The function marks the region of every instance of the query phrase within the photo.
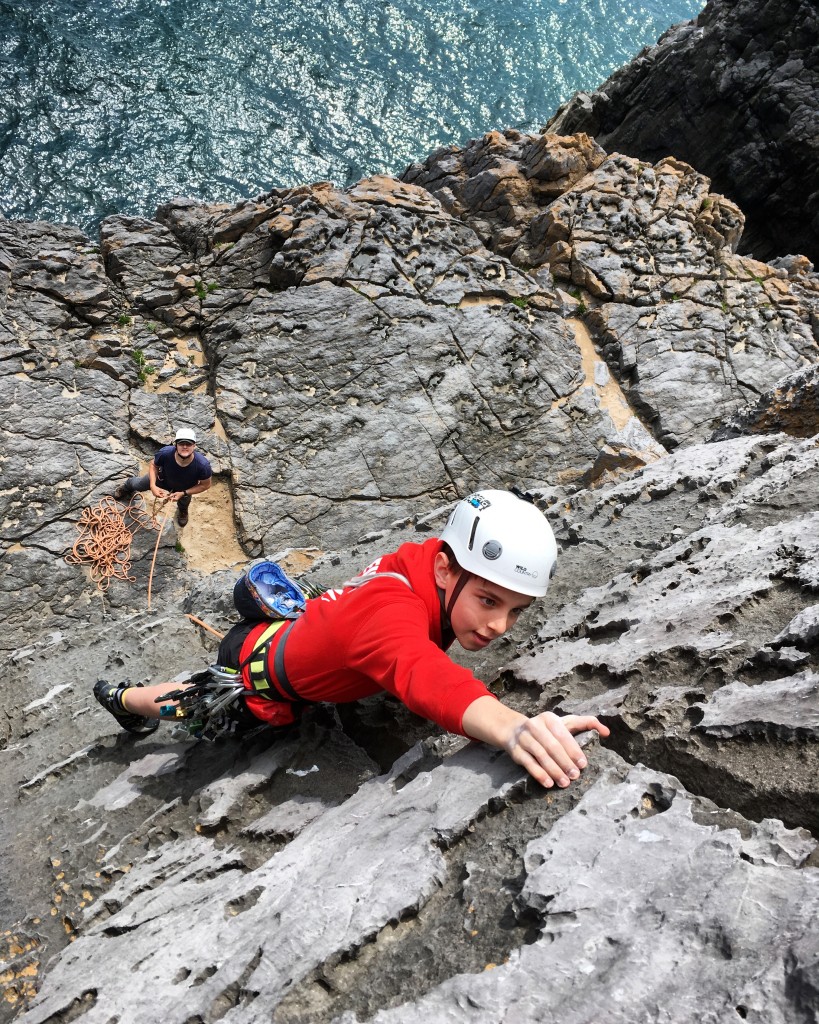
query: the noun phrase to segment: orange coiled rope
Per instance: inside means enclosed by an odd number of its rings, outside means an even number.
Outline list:
[[[141,498],[135,494],[128,505],[123,505],[110,497],[103,497],[97,505],[84,508],[77,525],[80,533],[71,550],[64,558],[68,564],[89,564],[91,577],[101,594],[108,589],[112,578],[134,583],[137,579],[129,575],[131,563],[131,545],[133,537],[139,529],[160,530],[156,516],[149,514]]]

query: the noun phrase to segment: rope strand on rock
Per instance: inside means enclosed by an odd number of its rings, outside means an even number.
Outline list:
[[[150,610],[151,606],[152,582],[159,544],[169,515],[173,508],[169,507],[165,511],[162,521],[158,528],[158,533],[151,564],[148,581],[147,596],[147,609]],[[160,506],[160,510],[163,505],[167,503],[167,498]]]
[[[225,634],[206,623],[195,615],[189,613],[185,613],[187,618],[195,624],[209,632],[220,640],[224,638]]]

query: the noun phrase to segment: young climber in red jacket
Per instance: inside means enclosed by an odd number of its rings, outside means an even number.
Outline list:
[[[468,670],[452,662],[444,652],[456,638],[465,650],[478,651],[509,630],[535,598],[544,596],[556,564],[557,546],[545,516],[528,500],[510,491],[482,490],[456,504],[440,537],[420,544],[407,543],[372,563],[358,578],[307,602],[305,613],[290,622],[238,623],[220,644],[219,663],[241,670],[247,695],[234,712],[241,721],[282,726],[293,723],[309,702],[348,702],[386,690],[416,712],[449,730],[503,749],[545,787],[570,785],[587,761],[572,734],[592,729],[606,737],[610,731],[594,717],[545,713],[529,718],[503,704]],[[168,685],[126,688],[98,682],[94,693],[128,731],[151,732],[161,711],[155,700],[168,692]]]

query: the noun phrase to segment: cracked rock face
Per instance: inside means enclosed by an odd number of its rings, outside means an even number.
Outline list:
[[[253,215],[211,207],[209,220],[193,219],[186,207],[160,211],[176,233],[173,244],[164,225],[132,232],[122,219],[107,221],[103,231],[109,270],[144,316],[151,312],[179,331],[198,326],[214,375],[214,393],[230,449],[241,540],[255,552],[287,544],[337,545],[362,533],[355,524],[365,513],[373,529],[413,513],[418,496],[441,502],[496,474],[502,462],[519,466],[523,483],[534,484],[544,473],[532,460],[533,451],[564,478],[580,477],[594,459],[600,438],[616,443],[619,432],[586,388],[574,339],[561,317],[549,311],[551,292],[482,246],[471,230],[445,213],[427,191],[378,177],[344,192],[323,186],[271,194],[253,204]],[[198,252],[198,277],[186,276],[187,294],[177,273],[173,300],[158,307],[150,296],[156,275],[188,271]],[[410,444],[416,472],[407,478],[404,451]]]
[[[530,153],[538,146],[560,152],[571,142],[592,143],[587,137],[525,136],[512,132],[489,135],[461,151],[440,150],[406,172],[408,180],[424,182],[457,215],[483,235],[504,237],[511,261],[522,266],[547,266],[556,281],[574,292],[591,333],[634,408],[665,448],[706,438],[732,412],[757,399],[776,379],[807,368],[817,360],[817,284],[809,262],[772,266],[734,255],[745,222],[741,211],[730,201],[711,192],[709,179],[682,162],[666,157],[652,166],[618,154],[606,158],[598,147],[584,158],[585,173],[555,180],[566,185],[559,196],[531,188],[515,219],[513,236],[507,225],[509,210],[498,205],[496,194],[517,194],[530,179]],[[483,185],[488,163],[501,182],[489,192]]]
[[[613,729],[612,743],[628,758],[662,766],[688,785],[754,817],[761,813],[817,831],[817,730],[816,589],[819,584],[819,524],[816,486],[817,440],[801,441],[775,435],[690,447],[621,483],[574,498],[562,529],[575,550],[571,564],[600,559],[588,551],[615,549],[614,536],[633,537],[640,524],[651,520],[654,530],[631,548],[636,557],[619,565],[606,555],[613,572],[605,585],[586,588],[541,626],[532,652],[512,662],[507,687],[521,687],[574,713],[600,712]]]
[[[408,756],[389,774],[365,784],[340,807],[323,812],[282,850],[254,868],[237,851],[197,837],[158,847],[108,889],[77,940],[54,967],[25,1021],[57,1020],[78,1011],[89,1024],[126,1012],[134,1024],[155,1020],[158,1007],[167,1021],[221,1018],[252,1022],[272,1006],[281,1020],[404,1021],[424,1019],[540,1021],[550,1011],[580,1022],[605,1012],[609,1020],[628,1021],[673,999],[677,1019],[716,1019],[732,1010],[749,1020],[790,1020],[800,1005],[810,1005],[816,967],[813,920],[819,901],[819,872],[801,868],[816,843],[771,821],[739,829],[709,802],[690,796],[673,777],[642,768],[628,769],[616,756],[599,750],[598,764],[576,794],[559,794],[560,811],[519,783],[510,763],[470,747],[429,771],[403,781],[417,755]],[[410,973],[400,959],[419,955],[417,931],[437,924],[461,931],[456,945],[428,973]],[[487,868],[472,860],[482,848],[500,849],[511,840],[521,843],[519,868],[524,882],[508,880],[498,902]],[[508,928],[519,943],[499,962],[487,962],[480,926],[490,928],[486,904],[507,903]],[[582,1007],[575,996],[579,976],[585,978]],[[551,984],[541,984],[548,964]]]

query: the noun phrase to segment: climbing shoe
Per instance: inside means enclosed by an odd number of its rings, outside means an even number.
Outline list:
[[[186,509],[178,508],[176,517],[177,523],[180,527],[184,527],[188,524],[189,518],[188,510]]]
[[[158,719],[154,719],[134,714],[128,711],[122,704],[122,695],[127,688],[104,680],[98,680],[93,689],[94,696],[103,707],[112,714],[124,730],[136,734],[148,734],[156,730],[160,724]]]
[[[126,483],[123,483],[116,487],[113,493],[114,498],[117,500],[124,501],[130,499],[133,493]]]

